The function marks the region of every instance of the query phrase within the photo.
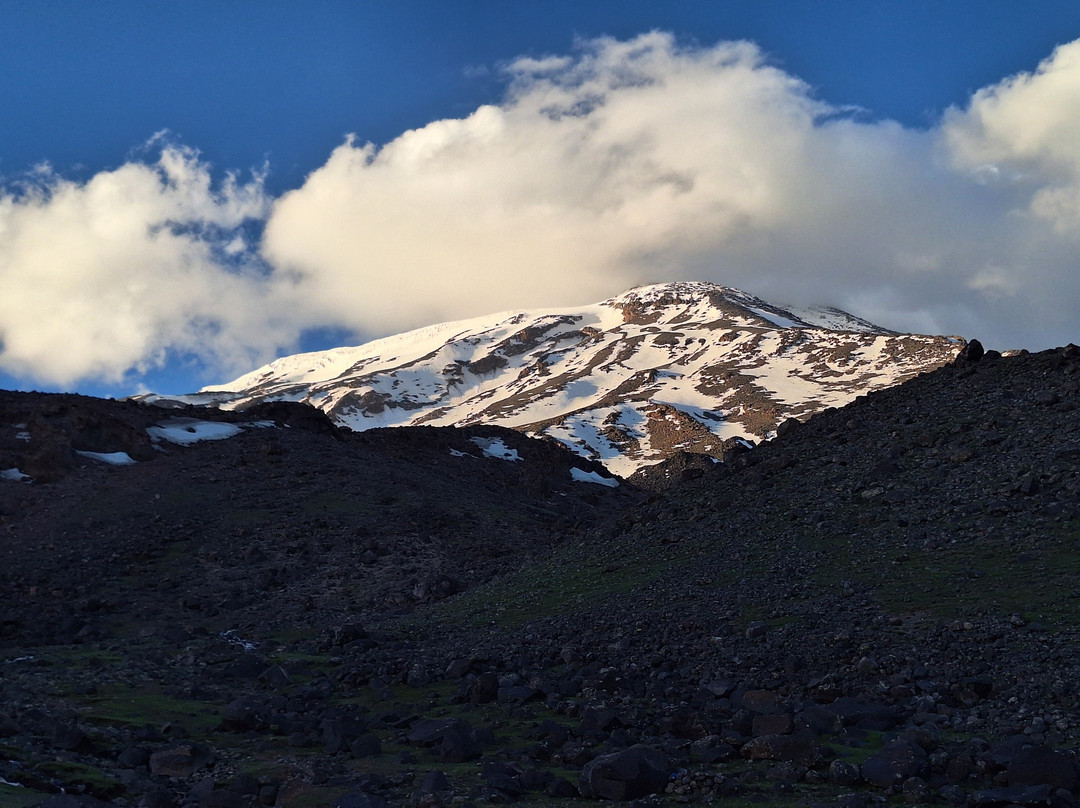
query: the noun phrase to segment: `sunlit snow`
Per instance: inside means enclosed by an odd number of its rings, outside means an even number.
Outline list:
[[[118,452],[104,453],[77,450],[76,453],[81,456],[111,465],[132,465],[137,462],[125,452],[119,451]]]
[[[835,309],[782,309],[740,291],[708,283],[668,283],[641,287],[597,304],[557,310],[507,312],[415,330],[356,346],[283,358],[233,381],[181,399],[211,400],[229,410],[258,401],[305,401],[327,412],[336,423],[356,430],[407,425],[450,426],[494,424],[552,437],[623,476],[677,447],[653,445],[655,423],[645,414],[659,406],[674,407],[721,441],[737,436],[770,437],[760,413],[777,422],[849,402],[861,393],[886,387],[951,360],[958,349],[939,336],[897,335]]]
[[[571,467],[570,472],[571,476],[574,481],[598,484],[610,487],[619,487],[619,481],[612,478],[606,478],[595,472],[587,472],[576,467]]]
[[[515,462],[522,459],[517,451],[505,445],[501,438],[489,438],[475,437],[470,440],[480,448],[485,456]]]
[[[174,418],[152,427],[147,427],[147,432],[154,440],[164,440],[175,444],[186,445],[205,440],[219,440],[235,436],[241,432],[241,427],[235,424],[200,420],[191,418]]]

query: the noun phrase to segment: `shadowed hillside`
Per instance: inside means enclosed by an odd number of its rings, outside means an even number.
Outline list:
[[[557,447],[488,428],[343,433],[254,425],[227,439],[170,448],[132,466],[76,465],[53,484],[3,482],[3,600],[16,604],[4,622],[2,738],[4,797],[35,805],[53,788],[156,805],[430,805],[505,802],[568,806],[578,800],[639,800],[639,804],[920,805],[1074,805],[1080,658],[1076,650],[1080,524],[1080,350],[1070,347],[1040,354],[959,362],[828,411],[723,465],[684,459],[645,475],[654,493],[573,480],[574,459]]]

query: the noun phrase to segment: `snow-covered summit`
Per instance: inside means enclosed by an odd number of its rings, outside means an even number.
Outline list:
[[[732,288],[700,281],[642,286],[596,304],[573,308],[507,312],[423,328],[356,346],[285,357],[230,382],[183,398],[235,409],[263,400],[303,400],[326,411],[337,423],[360,430],[379,426],[496,424],[551,437],[625,475],[681,449],[721,457],[734,438],[768,438],[781,421],[847,403],[857,395],[897,383],[952,360],[962,345],[945,337],[897,334],[836,309],[795,309],[778,306]]]

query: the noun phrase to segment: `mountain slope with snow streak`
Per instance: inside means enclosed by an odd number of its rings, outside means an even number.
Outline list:
[[[897,334],[835,309],[790,310],[776,306],[737,290],[708,283],[670,283],[641,287],[594,305],[570,309],[512,312],[432,326],[352,347],[285,357],[225,385],[208,388],[183,400],[235,409],[266,400],[305,401],[327,412],[338,423],[356,430],[390,426],[495,424],[553,438],[623,476],[681,450],[721,457],[736,439],[760,440],[772,436],[778,424],[790,417],[803,419],[825,408],[844,405],[860,394],[890,386],[951,361],[965,344],[958,338]]]

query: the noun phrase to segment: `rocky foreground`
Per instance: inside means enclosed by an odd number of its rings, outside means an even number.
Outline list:
[[[12,606],[1,619],[0,778],[0,805],[308,805],[631,804],[1072,806],[1078,786],[1080,659],[1076,641],[1080,526],[1080,350],[1072,347],[1039,354],[959,362],[827,412],[722,465],[681,456],[618,488],[574,481],[562,450],[509,433],[499,438],[525,458],[518,463],[483,454],[470,436],[447,429],[345,436],[334,430],[264,427],[224,440],[168,450],[134,466],[74,465],[50,484],[3,482],[1,599]]]

